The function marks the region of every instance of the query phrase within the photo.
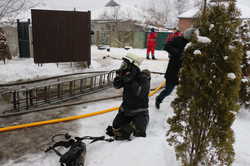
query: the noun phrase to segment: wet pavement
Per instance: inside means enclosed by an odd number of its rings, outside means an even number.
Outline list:
[[[39,153],[43,152],[45,145],[49,143],[51,136],[60,133],[65,133],[69,131],[72,132],[77,132],[81,126],[75,121],[71,121],[64,123],[64,122],[47,125],[26,128],[10,131],[4,132],[0,132],[0,166],[8,160],[17,160],[23,156],[28,154]],[[35,122],[67,117],[79,114],[74,108],[78,106],[69,106],[71,107],[66,107],[49,110],[38,112],[30,113],[22,115],[9,117],[5,118],[0,118],[0,127],[4,127]],[[92,94],[81,98],[82,101],[90,99],[105,97],[121,94],[121,91],[112,88],[102,91],[97,94]],[[0,106],[0,112],[4,110],[4,106],[0,99],[1,108]]]

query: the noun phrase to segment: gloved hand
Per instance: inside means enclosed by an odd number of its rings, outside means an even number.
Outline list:
[[[113,85],[116,89],[122,88],[120,87],[123,87],[123,82],[122,77],[118,76],[117,76],[114,78]]]
[[[132,66],[130,70],[126,73],[125,74],[122,78],[124,83],[129,83],[134,80],[139,73],[140,73],[140,69],[138,67]]]
[[[113,127],[112,126],[108,126],[106,129],[106,134],[112,137],[113,135],[114,137]]]

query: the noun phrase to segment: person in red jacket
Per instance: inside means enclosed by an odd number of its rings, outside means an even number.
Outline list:
[[[147,57],[145,58],[150,59],[149,56],[151,51],[151,53],[152,59],[154,60],[156,59],[154,53],[156,45],[156,40],[157,34],[154,30],[154,28],[151,28],[151,32],[148,34],[147,39]]]
[[[173,38],[183,35],[182,34],[177,28],[174,28],[173,31],[173,33],[171,33],[167,36],[166,43],[173,40]]]

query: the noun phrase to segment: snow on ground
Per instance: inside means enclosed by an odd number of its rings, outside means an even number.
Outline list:
[[[164,166],[168,165],[177,166],[181,165],[176,159],[173,147],[169,146],[166,141],[166,133],[168,129],[168,125],[165,120],[172,115],[173,111],[170,105],[171,101],[176,97],[176,90],[162,103],[160,110],[156,110],[154,106],[155,96],[151,97],[149,105],[150,115],[150,120],[146,138],[132,138],[132,141],[116,141],[111,143],[103,142],[98,142],[87,146],[86,166],[153,166],[151,165]],[[77,70],[64,65],[46,64],[41,67],[39,67],[33,64],[33,59],[15,59],[10,61],[6,64],[0,64],[0,83],[5,83],[9,81],[14,81],[20,79],[28,79],[82,71],[89,71],[112,70],[118,68],[121,61],[120,59],[128,52],[132,52],[137,54],[140,56],[145,57],[146,49],[131,49],[128,51],[118,48],[111,48],[110,56],[104,59],[102,58],[108,54],[106,50],[100,50],[96,49],[96,46],[92,46],[92,64],[89,69]],[[233,126],[235,133],[236,141],[235,146],[236,158],[234,166],[246,166],[250,165],[250,150],[248,146],[248,141],[250,138],[250,113],[246,110],[242,109],[237,118]],[[86,136],[84,135],[98,136],[103,135],[106,127],[111,124],[117,112],[116,111],[88,118],[77,120],[81,127],[77,133],[69,133],[77,136]],[[8,161],[2,166],[59,166],[58,157],[52,153],[47,154],[43,153],[39,153],[37,154],[24,154],[22,158],[15,161]],[[92,103],[82,106],[75,107],[75,112],[78,114],[83,114],[91,112],[94,112],[114,107],[119,106],[121,102],[119,98],[111,100],[99,102],[94,104]],[[162,51],[156,51],[156,56],[159,60],[144,60],[141,69],[150,69],[151,71],[164,72],[167,66],[168,60],[167,52]],[[163,76],[153,74],[151,82],[152,88],[158,85],[164,80]]]
[[[8,63],[4,65],[2,61],[0,61],[0,84],[6,83],[11,81],[24,80],[35,78],[52,76],[59,75],[67,74],[76,72],[99,71],[109,71],[118,68],[120,64],[122,56],[126,55],[126,53],[130,52],[135,53],[144,58],[147,50],[139,49],[132,49],[128,50],[116,48],[111,48],[110,53],[107,52],[106,50],[98,50],[96,46],[92,46],[91,50],[92,54],[91,58],[92,58],[90,67],[85,69],[78,69],[70,67],[70,63],[59,63],[59,65],[52,63],[47,64],[43,64],[43,66],[39,66],[33,62],[33,58],[16,58],[6,62]],[[143,69],[147,68],[152,65],[153,65],[152,71],[161,72],[165,71],[168,58],[168,53],[161,51],[156,51],[156,57],[159,57],[159,61],[144,61],[141,67]],[[105,57],[110,54],[110,57],[103,59],[104,55]]]

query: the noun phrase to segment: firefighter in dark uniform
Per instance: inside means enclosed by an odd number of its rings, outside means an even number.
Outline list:
[[[125,140],[130,139],[131,133],[136,137],[146,137],[146,130],[149,120],[148,105],[149,99],[148,94],[150,90],[150,72],[147,70],[140,71],[139,65],[140,65],[143,59],[134,54],[128,53],[123,59],[122,65],[116,72],[117,74],[115,78],[113,84],[116,89],[123,88],[123,100],[118,113],[113,121],[113,124],[106,129],[106,134],[113,136],[117,140]]]
[[[184,54],[184,49],[188,42],[190,42],[193,37],[195,34],[195,28],[189,28],[184,32],[183,36],[179,36],[174,38],[166,43],[165,46],[164,50],[166,50],[170,55],[170,59],[168,64],[167,69],[164,76],[165,77],[166,85],[162,92],[156,97],[155,105],[158,110],[160,107],[160,105],[164,99],[165,98],[170,95],[178,83],[179,77],[179,72],[182,66],[182,61]]]

